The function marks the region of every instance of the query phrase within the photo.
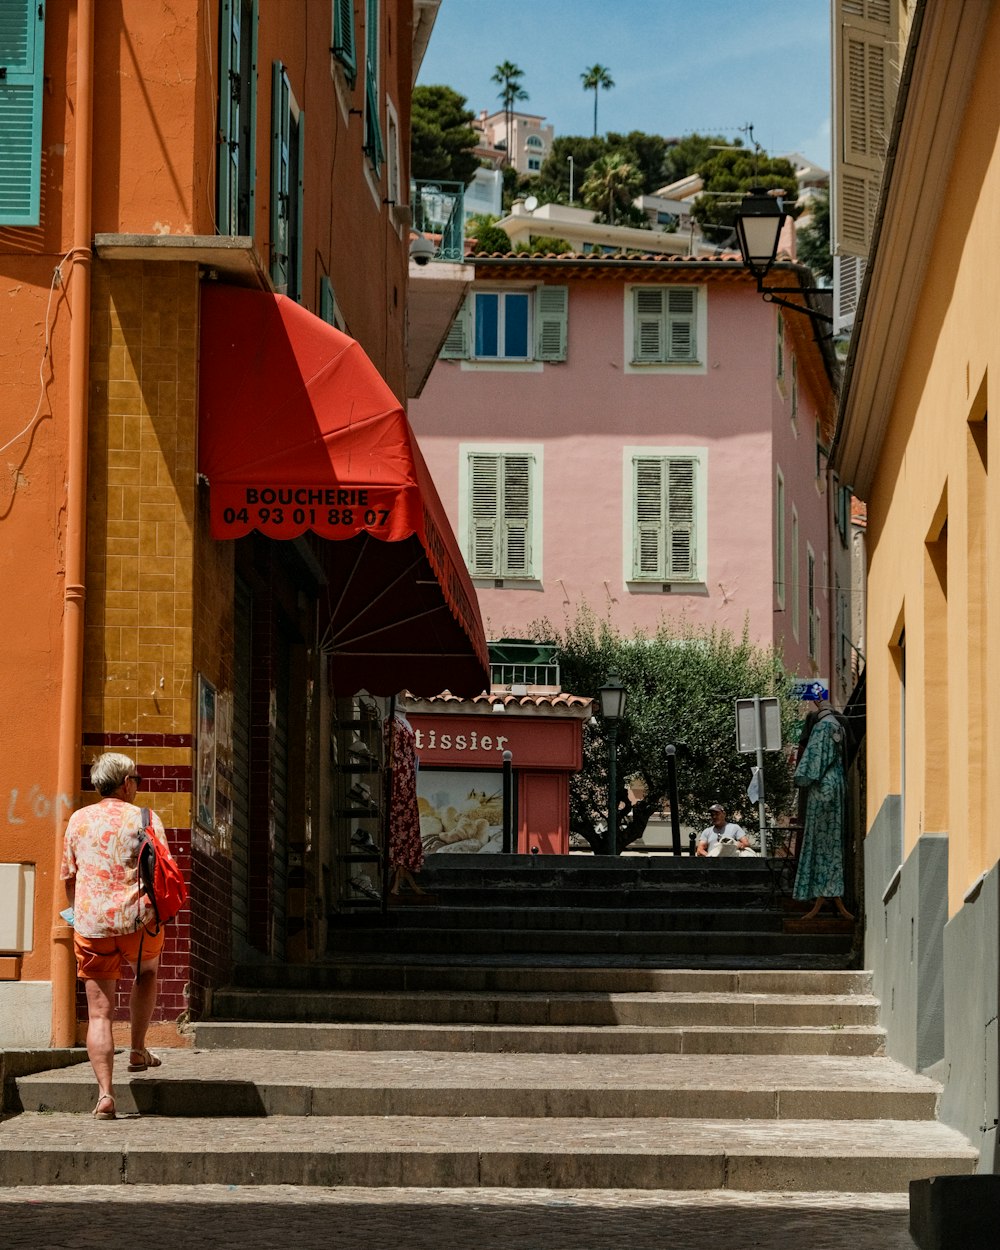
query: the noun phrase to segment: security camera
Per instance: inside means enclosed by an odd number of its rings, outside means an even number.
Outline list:
[[[436,249],[434,243],[423,235],[418,235],[411,240],[409,248],[410,259],[420,266],[426,266],[434,257]]]

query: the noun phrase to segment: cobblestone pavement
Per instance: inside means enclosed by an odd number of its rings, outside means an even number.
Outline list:
[[[319,1189],[290,1187],[84,1187],[0,1188],[0,1244],[7,1250],[97,1250],[137,1242],[183,1246],[185,1250],[291,1246],[305,1250],[346,1246],[358,1250],[667,1250],[775,1250],[792,1246],[808,1250],[914,1250],[908,1231],[908,1202],[904,1194],[742,1194],[714,1191],[586,1191],[564,1190]]]

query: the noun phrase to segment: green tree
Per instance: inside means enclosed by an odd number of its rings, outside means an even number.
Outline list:
[[[692,208],[692,215],[709,238],[725,245],[730,239],[743,195],[756,185],[768,189],[784,189],[789,197],[784,204],[790,216],[797,216],[799,211],[795,205],[797,182],[794,167],[785,159],[768,157],[764,151],[739,147],[734,150],[714,151],[701,164],[698,171],[704,182],[703,193],[696,198]]]
[[[571,202],[579,199],[581,188],[593,163],[607,152],[607,146],[603,139],[581,136],[559,136],[554,140],[549,154],[542,165],[534,192],[541,202]],[[570,177],[571,167],[573,184],[571,196]]]
[[[596,139],[598,132],[598,97],[599,89],[609,90],[615,86],[614,82],[611,78],[608,68],[599,64],[595,64],[580,74],[584,90],[594,90],[594,125],[593,134]]]
[[[797,246],[799,259],[812,268],[815,273],[831,281],[833,277],[833,261],[830,244],[830,207],[828,190],[810,200],[809,220],[797,233]]]
[[[512,116],[514,104],[529,98],[520,81],[524,75],[524,71],[508,60],[496,66],[491,81],[501,86],[498,97],[503,103],[505,118],[506,151],[505,162],[509,166],[511,162],[512,131]]]
[[[665,154],[662,186],[678,181],[697,171],[713,154],[713,150],[722,145],[727,145],[731,142],[721,135],[707,136],[694,133],[667,145]]]
[[[706,823],[706,810],[713,801],[721,801],[733,819],[756,828],[756,808],[746,796],[753,759],[736,751],[734,701],[755,695],[776,696],[781,700],[784,741],[790,741],[797,705],[789,696],[789,681],[776,650],[751,643],[746,628],[739,639],[726,630],[661,623],[651,636],[640,632],[628,637],[586,608],[561,632],[545,620],[532,625],[530,637],[558,643],[562,689],[594,698],[612,672],[619,676],[627,692],[624,718],[618,733],[617,774],[620,783],[635,778],[647,795],[619,817],[619,849],[640,837],[651,814],[661,809],[668,793],[666,745],[676,746],[680,821],[699,828]],[[583,835],[595,850],[603,850],[608,803],[608,745],[605,728],[598,715],[596,724],[584,726],[584,768],[571,779],[571,829]],[[766,808],[770,821],[793,807],[791,774],[784,753],[765,753],[764,771]]]
[[[593,163],[581,188],[581,197],[587,206],[599,212],[608,223],[615,224],[616,216],[630,218],[632,202],[638,193],[641,185],[641,173],[622,153],[608,153]]]
[[[415,86],[412,97],[411,146],[411,176],[421,180],[452,180],[468,184],[480,162],[472,151],[480,139],[470,124],[475,114],[466,107],[466,99],[449,86]]]
[[[640,171],[642,182],[640,193],[652,193],[664,185],[665,165],[668,147],[667,142],[662,136],[648,134],[638,131],[633,131],[626,135],[610,133],[606,136],[607,150],[621,152]]]
[[[511,252],[512,248],[509,236],[497,226],[498,217],[487,214],[471,215],[466,224],[466,238],[472,248],[473,253],[486,254],[500,253],[505,254]]]

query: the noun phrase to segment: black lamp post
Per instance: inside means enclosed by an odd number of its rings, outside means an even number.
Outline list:
[[[780,234],[788,215],[784,211],[781,193],[770,193],[756,186],[744,197],[735,221],[736,232],[743,263],[755,278],[758,291],[766,301],[832,324],[833,318],[807,304],[803,305],[779,297],[785,295],[830,294],[824,288],[794,287],[764,287],[763,282],[775,262]]]
[[[608,819],[606,852],[610,855],[617,855],[617,812],[618,808],[617,787],[617,737],[619,724],[624,714],[626,691],[617,675],[611,675],[599,692],[602,717],[607,728],[609,755]]]

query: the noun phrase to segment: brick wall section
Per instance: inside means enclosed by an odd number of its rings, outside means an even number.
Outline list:
[[[155,788],[144,797],[161,817],[173,849],[190,883],[192,870],[190,774],[193,764],[193,554],[194,550],[198,297],[197,267],[187,263],[93,262],[90,386],[87,569],[87,612],[84,653],[84,772],[95,754],[118,744],[152,775]],[[161,990],[154,1021],[175,1021],[187,1011],[191,977],[191,933],[200,923],[196,912],[185,911],[169,929],[161,965]],[[125,1015],[130,977],[120,985],[116,1015]]]

